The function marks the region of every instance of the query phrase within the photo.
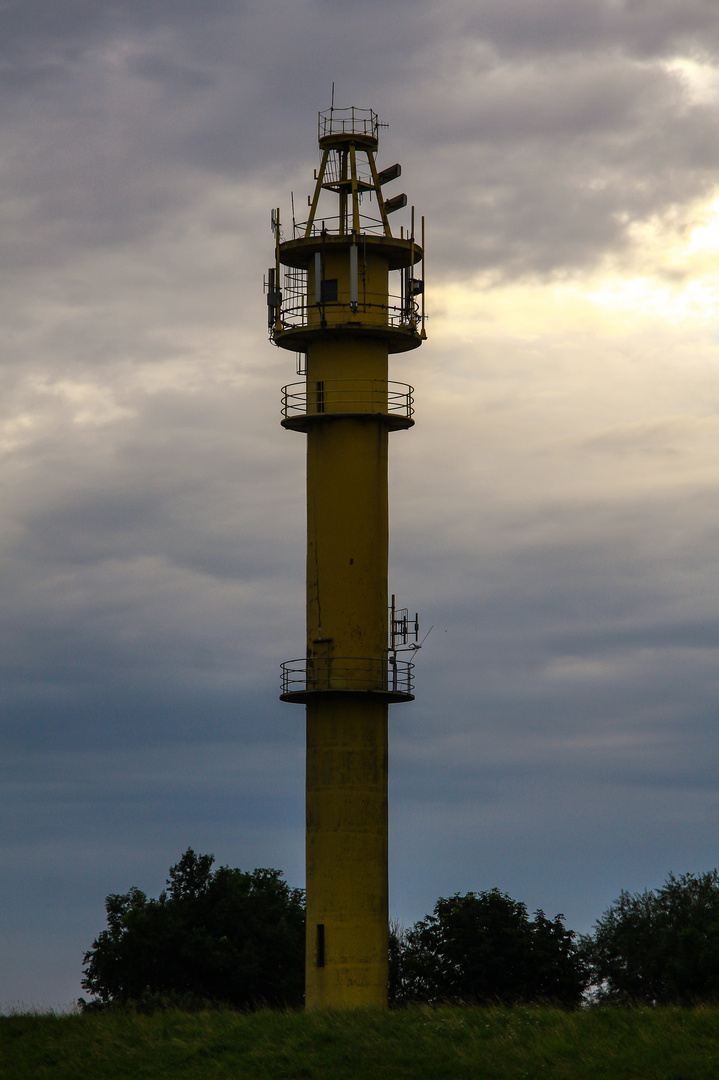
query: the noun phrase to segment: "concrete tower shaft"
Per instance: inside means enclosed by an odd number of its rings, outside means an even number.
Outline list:
[[[278,210],[273,216],[275,264],[268,273],[268,320],[273,343],[298,353],[303,381],[283,388],[283,427],[307,433],[307,635],[305,657],[283,664],[282,699],[306,704],[306,868],[307,908],[306,1007],[386,1006],[388,910],[387,857],[387,720],[389,703],[412,700],[412,664],[400,661],[389,642],[388,563],[388,432],[413,426],[412,387],[388,381],[388,354],[415,349],[423,339],[423,277],[414,268],[423,265],[423,245],[414,238],[414,213],[408,233],[393,238],[387,215],[406,204],[404,195],[385,201],[382,187],[401,173],[398,165],[378,174],[375,162],[379,124],[372,110],[332,110],[320,116],[320,165],[306,223],[293,223],[291,239],[282,235]],[[328,194],[333,205],[325,212]]]

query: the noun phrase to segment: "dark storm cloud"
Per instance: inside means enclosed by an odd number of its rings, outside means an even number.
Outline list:
[[[675,4],[562,3],[545,5],[515,4],[452,5],[417,21],[429,32],[417,46],[406,80],[395,91],[403,159],[414,178],[413,196],[418,204],[449,204],[464,223],[459,242],[449,222],[433,223],[435,266],[439,256],[441,272],[496,272],[509,277],[589,266],[631,244],[631,225],[671,210],[677,202],[700,196],[714,188],[717,163],[717,106],[695,99],[683,73],[665,62],[681,57],[710,60],[718,26],[711,5],[693,4],[686,13]],[[423,146],[433,146],[432,171],[423,160]]]
[[[612,48],[641,57],[653,57],[687,51],[694,54],[699,42],[709,54],[719,37],[714,5],[707,0],[679,4],[674,0],[555,0],[537,6],[529,1],[507,4],[497,0],[485,0],[480,4],[465,9],[458,26],[490,41],[497,50],[511,57],[552,55],[576,52],[603,53]]]
[[[433,631],[417,658],[417,703],[392,713],[393,910],[407,918],[422,916],[441,892],[498,886],[587,925],[622,887],[638,888],[712,850],[719,803],[713,794],[716,621],[716,480],[707,474],[717,435],[689,400],[667,417],[653,389],[672,374],[678,339],[652,341],[659,374],[643,359],[644,338],[626,356],[582,328],[513,331],[512,316],[483,307],[484,333],[452,324],[441,282],[545,280],[637,257],[636,225],[671,216],[679,236],[691,223],[691,201],[713,190],[717,167],[717,105],[674,61],[712,62],[718,25],[710,3],[319,3],[55,3],[4,4],[0,59],[0,229],[4,347],[0,373],[3,757],[2,858],[12,877],[5,913],[16,932],[4,945],[2,999],[19,995],[67,1002],[79,993],[80,957],[102,925],[104,895],[136,884],[154,892],[188,843],[234,865],[284,866],[293,885],[302,882],[302,709],[277,702],[279,661],[303,653],[304,509],[302,437],[279,429],[279,387],[294,378],[294,358],[266,345],[261,277],[272,256],[268,207],[305,204],[316,160],[316,110],[335,104],[373,106],[392,127],[381,132],[380,159],[402,161],[408,196],[428,218],[430,339],[419,355],[397,360],[398,376],[418,383],[417,430],[393,439],[393,583]],[[669,389],[691,384],[706,403],[716,386],[695,362]],[[636,368],[636,417],[626,415],[625,382]],[[604,415],[592,410],[612,378],[619,389]],[[555,413],[542,407],[547,386],[559,392]],[[685,275],[686,268],[656,266],[647,273]],[[47,975],[52,948],[64,961]]]
[[[674,5],[554,4],[546,7],[484,4],[480,12],[457,5],[442,13],[420,3],[409,20],[399,5],[372,14],[353,9],[321,8],[322,32],[302,37],[303,64],[297,64],[297,36],[322,6],[307,3],[278,17],[271,33],[266,16],[233,4],[210,5],[201,18],[181,6],[121,5],[97,12],[76,11],[67,26],[55,16],[35,34],[25,10],[14,9],[15,32],[37,43],[85,40],[88,47],[71,60],[59,59],[50,97],[45,96],[35,121],[35,138],[53,138],[53,150],[32,171],[30,188],[21,168],[9,174],[10,183],[39,199],[39,211],[75,242],[102,243],[143,232],[161,215],[171,216],[189,195],[178,170],[253,176],[273,161],[292,160],[295,172],[311,126],[302,103],[311,95],[322,108],[328,106],[330,79],[320,77],[327,55],[343,54],[352,39],[354,58],[337,73],[337,104],[365,97],[367,84],[387,86],[380,112],[391,114],[412,184],[411,197],[420,205],[450,199],[463,221],[460,242],[449,225],[435,220],[434,263],[443,272],[493,272],[511,276],[559,271],[593,263],[630,242],[631,226],[709,189],[717,166],[716,109],[691,100],[680,74],[657,62],[678,50],[699,56],[712,22],[709,6],[694,5],[681,20]],[[431,168],[422,151],[433,146]]]
[[[266,529],[274,511],[270,491],[276,497],[286,484],[274,461],[263,461],[255,449],[241,442],[223,461],[198,422],[203,412],[200,402],[194,424],[182,431],[191,446],[173,471],[167,450],[152,450],[153,438],[139,435],[115,457],[105,454],[92,464],[66,446],[55,475],[34,463],[35,486],[31,497],[18,485],[5,502],[6,520],[17,527],[13,542],[6,544],[2,664],[4,700],[35,726],[49,722],[56,734],[117,743],[128,736],[126,717],[142,718],[140,729],[129,727],[133,740],[176,738],[190,728],[195,739],[214,725],[236,730],[238,709],[257,711],[249,702],[264,680],[274,691],[278,683],[277,661],[294,649],[294,641],[266,613],[301,616],[302,577],[288,572],[301,569],[301,556],[291,555],[290,545],[301,546],[301,500],[288,491],[283,502],[288,509],[296,503],[297,528],[290,523],[268,551]],[[211,413],[216,424],[224,409],[219,400]],[[227,447],[233,443],[231,426],[222,436]],[[203,441],[210,453],[204,456],[196,444]],[[171,439],[171,428],[163,426],[164,439]]]
[[[67,49],[67,58],[73,58],[80,49],[95,41],[120,37],[125,30],[145,31],[174,25],[189,33],[221,15],[242,13],[245,8],[244,0],[207,0],[200,6],[189,0],[115,0],[100,5],[93,0],[67,0],[51,5],[44,0],[6,0],[2,7],[3,29],[3,51],[20,66],[27,63],[28,58],[58,49]]]
[[[69,568],[131,558],[162,558],[170,565],[220,580],[258,579],[272,567],[276,573],[276,553],[268,554],[262,523],[274,500],[267,494],[284,486],[286,479],[281,461],[253,432],[231,439],[231,423],[237,419],[238,403],[218,399],[196,403],[195,423],[174,431],[171,421],[150,408],[124,425],[123,444],[96,462],[83,461],[83,446],[66,445],[61,459],[47,473],[44,492],[39,483],[32,501],[15,488],[17,503],[10,492],[6,510],[16,505],[24,526],[8,553],[38,564],[55,563]],[[230,411],[225,429],[209,431],[198,422],[205,407],[217,422],[222,413]],[[184,438],[188,443],[179,469],[172,440]],[[301,508],[300,498],[287,492],[286,505]],[[163,445],[153,445],[152,431],[162,431]]]
[[[443,170],[423,179],[417,199],[438,201],[443,190],[465,224],[459,248],[453,232],[440,237],[443,273],[449,273],[452,265],[476,272],[499,272],[503,277],[558,272],[574,267],[591,266],[631,243],[631,227],[712,190],[716,182],[719,113],[715,107],[691,101],[678,75],[657,66],[633,64],[617,56],[577,56],[556,67],[537,61],[518,69],[504,62],[486,68],[469,55],[460,53],[459,63],[466,79],[460,80],[453,107],[427,117],[430,137],[442,147]],[[452,97],[452,75],[447,77],[447,94]]]

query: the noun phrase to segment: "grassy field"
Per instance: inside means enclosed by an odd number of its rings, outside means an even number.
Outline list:
[[[75,1015],[15,1015],[0,1017],[0,1077],[4,1080],[76,1080],[82,1076],[97,1080],[165,1080],[324,1078],[335,1080],[401,1080],[407,1078],[518,1080],[716,1080],[719,1075],[719,1008],[598,1008],[569,1013],[546,1007],[412,1009],[382,1014],[373,1012],[316,1014],[265,1012],[244,1015],[227,1011],[157,1013],[149,1016],[128,1012]]]

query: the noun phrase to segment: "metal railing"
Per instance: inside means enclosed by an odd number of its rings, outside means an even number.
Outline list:
[[[307,221],[297,221],[293,223],[293,238],[300,236],[321,236],[323,231],[330,235],[340,235],[340,228],[341,220],[339,215],[322,215],[320,220],[314,220],[308,234],[307,229]],[[360,235],[386,235],[385,225],[381,218],[360,210]]]
[[[341,152],[333,149],[327,157],[323,181],[323,185],[346,185],[352,181],[343,173]],[[369,192],[376,191],[373,174],[370,167],[364,165],[361,159],[356,161],[356,180],[359,186],[358,194],[361,198],[363,190]],[[366,155],[367,151],[359,151]]]
[[[282,663],[281,683],[283,695],[325,691],[375,692],[405,695],[411,695],[414,689],[413,676],[414,663],[398,660],[392,654],[382,658],[339,658],[318,657],[310,659],[298,659]]]
[[[318,122],[318,130],[319,138],[333,134],[359,134],[377,137],[379,125],[378,114],[371,109],[362,109],[354,107],[342,109],[332,107],[328,110],[319,113]]]
[[[282,411],[284,419],[306,415],[366,413],[392,415],[410,420],[413,415],[413,386],[401,382],[381,380],[344,379],[338,380],[303,381],[286,385],[282,389]]]
[[[402,296],[390,295],[387,303],[363,300],[358,303],[356,312],[351,306],[340,301],[329,301],[321,305],[324,316],[328,324],[355,319],[363,314],[384,313],[383,322],[368,322],[366,326],[377,327],[384,325],[394,328],[407,329],[415,329],[420,319],[420,309],[418,303],[413,299],[403,302]],[[290,287],[283,294],[280,310],[280,318],[282,329],[304,329],[310,325],[310,308],[306,294],[301,294]],[[312,313],[320,324],[319,304],[312,306]]]

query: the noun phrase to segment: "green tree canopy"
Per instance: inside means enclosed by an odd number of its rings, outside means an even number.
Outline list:
[[[487,892],[460,894],[437,900],[433,913],[403,933],[394,933],[391,942],[391,992],[394,1000],[497,1002],[549,1000],[568,1005],[579,1003],[584,986],[584,974],[573,932],[565,928],[562,914],[550,921],[540,909],[530,921],[525,905],[495,888]]]
[[[213,855],[197,855],[189,847],[178,863],[170,868],[166,891],[153,900],[134,887],[124,894],[111,894],[106,898],[107,929],[101,932],[84,958],[82,986],[96,999],[91,1004],[139,1002],[162,998],[180,1002],[204,1001],[244,1008],[301,1005],[304,987],[304,900],[302,890],[290,888],[277,870],[259,868],[249,873],[223,866],[213,872]]]
[[[715,869],[696,876],[690,873],[677,877],[671,874],[662,888],[634,894],[624,891],[596,923],[594,933],[582,939],[582,947],[590,969],[592,982],[601,998],[625,1002],[688,1003],[719,998],[719,872]]]

